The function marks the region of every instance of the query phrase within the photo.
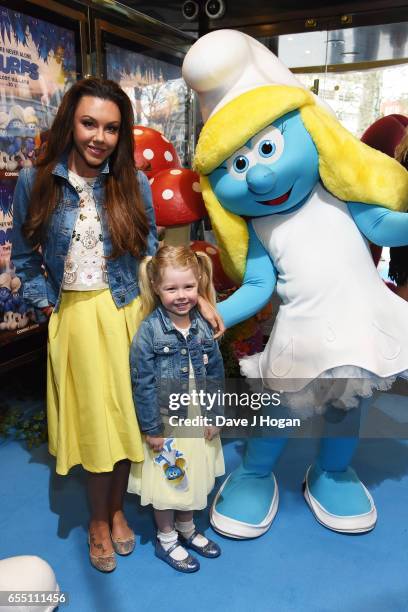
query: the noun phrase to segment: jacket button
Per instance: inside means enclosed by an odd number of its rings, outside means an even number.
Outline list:
[[[187,352],[188,351],[184,348],[182,349],[181,350],[181,354],[185,355]]]
[[[182,370],[183,372],[187,372],[188,371],[188,367],[183,367]]]
[[[165,346],[163,350],[166,354],[167,353],[169,352],[169,347],[167,346]]]
[[[120,297],[120,302],[123,303],[125,302],[125,297],[123,296]]]

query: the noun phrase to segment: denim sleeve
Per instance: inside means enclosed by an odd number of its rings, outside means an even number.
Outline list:
[[[353,202],[348,202],[349,211],[362,234],[372,242],[380,246],[395,247],[404,246],[408,244],[408,214],[404,212],[398,212],[389,210],[381,206],[375,205],[370,205]]]
[[[250,222],[248,225],[249,237],[249,245],[246,265],[246,269],[242,285],[227,299],[217,304],[217,310],[222,317],[226,327],[229,328],[236,324],[249,318],[258,312],[267,304],[271,297],[276,284],[277,272],[269,255],[257,236]]]
[[[46,283],[42,268],[43,258],[39,251],[34,249],[24,236],[22,232],[22,226],[26,219],[30,197],[30,189],[28,177],[29,169],[21,169],[14,193],[13,204],[13,214],[12,247],[11,257],[16,269],[16,273],[22,281],[23,287],[23,296],[25,300],[34,306],[40,308],[49,306]]]
[[[140,426],[142,432],[149,435],[160,435],[164,428],[160,414],[158,399],[157,380],[155,372],[155,356],[153,348],[153,332],[150,325],[147,321],[143,321],[140,326],[138,332],[132,342],[130,352],[131,380],[132,384],[133,398],[138,419]]]
[[[158,247],[157,227],[156,226],[155,216],[152,199],[152,195],[150,185],[146,176],[143,172],[139,171],[138,175],[141,195],[145,208],[150,228],[146,251],[145,255],[155,255]]]

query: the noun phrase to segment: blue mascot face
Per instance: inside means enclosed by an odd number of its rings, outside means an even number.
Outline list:
[[[9,122],[8,127],[8,134],[11,136],[19,136],[24,135],[25,129],[24,131],[24,126],[23,122],[18,119],[14,119]]]
[[[240,216],[258,217],[288,211],[301,204],[313,189],[319,179],[317,150],[309,134],[305,129],[298,111],[294,111],[283,116],[256,135],[211,173],[209,177],[212,188],[219,201],[228,210]]]
[[[171,481],[180,478],[184,473],[182,469],[178,466],[174,465],[167,467],[165,472],[166,476],[167,479]]]

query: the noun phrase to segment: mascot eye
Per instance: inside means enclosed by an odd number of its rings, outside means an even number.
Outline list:
[[[275,143],[270,140],[263,140],[260,144],[258,149],[261,156],[266,158],[270,157],[274,154],[276,150],[276,146]]]
[[[236,172],[241,173],[245,172],[248,169],[249,165],[249,161],[247,157],[242,155],[236,157],[233,162],[233,167]]]
[[[256,151],[257,163],[276,163],[282,154],[284,149],[284,139],[283,135],[279,129],[273,126],[269,126],[257,135],[253,140],[254,153]]]

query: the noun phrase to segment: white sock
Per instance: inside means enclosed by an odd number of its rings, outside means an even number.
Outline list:
[[[179,521],[175,520],[175,529],[182,535],[187,539],[191,537],[195,530],[194,520],[186,521]],[[203,548],[208,542],[207,538],[200,534],[197,534],[192,541],[193,544]]]
[[[167,551],[176,543],[178,539],[178,535],[176,530],[172,530],[171,532],[161,532],[159,529],[157,532],[157,536],[163,548]],[[179,545],[170,553],[170,557],[178,561],[186,559],[189,553],[180,545]]]

